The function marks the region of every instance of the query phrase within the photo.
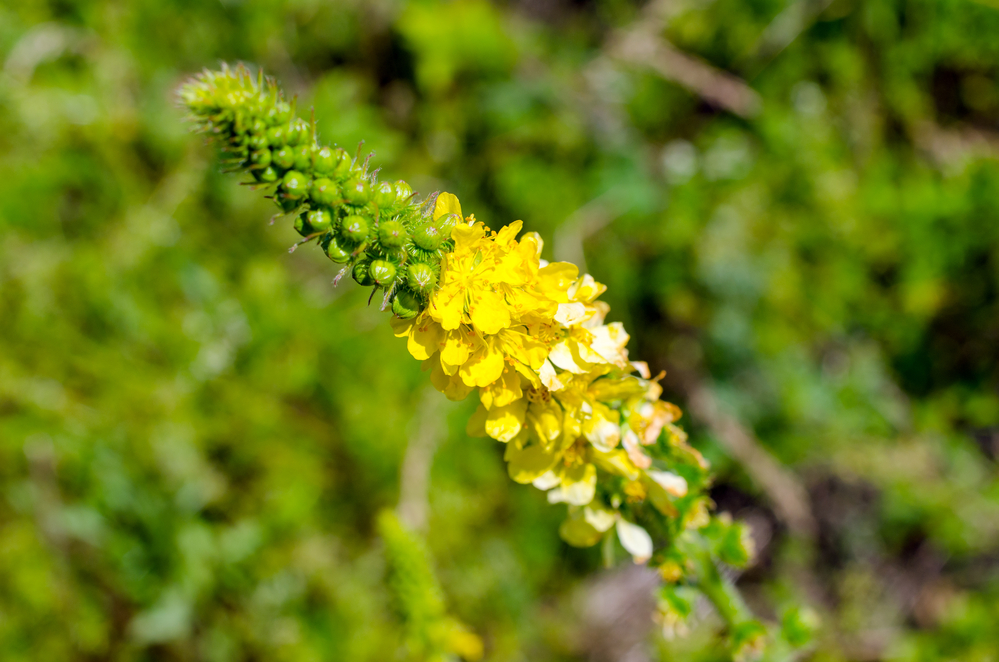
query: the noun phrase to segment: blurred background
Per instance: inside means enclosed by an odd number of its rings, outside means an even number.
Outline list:
[[[722,660],[715,621],[704,612],[685,639],[664,640],[649,618],[651,585],[640,572],[603,568],[599,550],[570,549],[557,538],[564,507],[507,478],[499,444],[463,433],[474,402],[447,403],[354,283],[332,290],[333,265],[312,247],[286,254],[297,237],[289,223],[267,226],[274,206],[221,173],[215,150],[189,131],[172,93],[185,76],[225,60],[260,64],[316,114],[322,140],[352,148],[362,138],[387,179],[406,178],[419,191],[449,190],[493,229],[517,218],[546,237],[545,257],[574,260],[611,288],[605,297],[632,334],[632,355],[666,371],[665,396],[685,408],[684,426],[715,467],[717,507],[751,524],[759,554],[738,581],[758,615],[778,620],[782,603],[809,605],[824,623],[805,660],[999,660],[999,4],[992,0],[697,0],[319,1],[3,0],[0,17],[0,660],[397,660],[400,630],[391,608],[374,514],[401,501],[422,519],[450,610],[484,639],[487,660]]]

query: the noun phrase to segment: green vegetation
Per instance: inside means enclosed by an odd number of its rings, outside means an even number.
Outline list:
[[[564,511],[548,505],[541,491],[509,483],[500,446],[464,434],[474,401],[453,405],[425,388],[426,378],[361,287],[330,287],[330,263],[319,251],[285,252],[300,237],[289,224],[267,226],[275,207],[224,175],[212,148],[190,138],[173,90],[190,74],[223,60],[259,63],[299,94],[298,109],[315,108],[319,140],[352,150],[362,138],[384,169],[422,191],[449,190],[492,228],[518,218],[550,240],[544,257],[573,260],[607,284],[612,318],[627,322],[633,355],[666,372],[664,396],[682,406],[691,441],[714,465],[717,508],[749,524],[758,553],[737,581],[753,611],[783,625],[786,638],[805,642],[819,621],[812,660],[995,660],[999,565],[999,9],[993,3],[934,0],[799,2],[483,2],[106,3],[67,1],[0,4],[0,658],[7,660],[387,660],[435,646],[471,655],[480,636],[486,660],[722,659],[723,649],[718,621],[680,591],[658,597],[672,610],[696,615],[685,636],[666,639],[650,631],[639,577],[601,569],[606,560],[631,565],[623,548],[575,550],[557,536]],[[377,513],[404,501],[412,467],[429,466],[426,540],[442,593],[429,611],[453,634],[416,644],[386,550],[409,534]],[[628,622],[602,616],[593,601],[634,610]]]

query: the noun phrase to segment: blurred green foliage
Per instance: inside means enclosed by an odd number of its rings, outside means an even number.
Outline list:
[[[296,238],[288,224],[267,226],[273,208],[221,174],[213,150],[189,137],[172,92],[187,74],[220,61],[247,60],[274,72],[305,106],[314,105],[322,138],[350,148],[363,138],[391,178],[404,177],[423,193],[446,188],[492,227],[519,218],[548,239],[547,256],[580,260],[609,290],[612,314],[633,332],[632,355],[666,371],[666,395],[683,407],[696,388],[706,388],[807,490],[815,538],[791,532],[774,509],[773,488],[732,458],[716,427],[692,415],[685,423],[720,475],[713,495],[720,508],[748,521],[757,540],[757,563],[739,580],[752,606],[788,628],[802,629],[800,616],[772,612],[784,599],[810,606],[823,617],[812,659],[996,660],[999,579],[999,7],[955,0],[784,0],[670,2],[653,33],[688,58],[673,61],[672,75],[651,63],[625,62],[611,47],[616,32],[648,20],[648,8],[624,0],[0,3],[0,659],[388,660],[402,647],[374,521],[379,510],[396,502],[402,461],[410,438],[420,435],[426,379],[364,293],[351,285],[333,291],[329,262],[315,250],[284,253]],[[474,403],[440,407],[446,420],[431,472],[428,540],[449,609],[484,639],[487,660],[615,659],[585,637],[601,550],[574,550],[556,532],[563,514],[538,491],[509,484],[498,444],[465,437],[463,428]],[[711,89],[691,89],[675,63],[731,72],[760,97],[760,112],[741,116],[709,101]],[[718,659],[720,649],[710,615],[686,637],[669,641],[639,630],[636,652],[665,659]],[[607,630],[606,638],[632,636],[623,624]]]

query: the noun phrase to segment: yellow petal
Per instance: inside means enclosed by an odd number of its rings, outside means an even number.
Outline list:
[[[436,361],[431,373],[431,382],[435,388],[445,394],[448,399],[456,401],[464,399],[472,391],[472,387],[466,386],[457,375],[448,376],[444,371],[439,361]]]
[[[589,463],[568,469],[562,472],[562,482],[561,486],[548,492],[548,503],[555,503],[564,502],[572,505],[583,506],[589,504],[595,495],[596,479],[596,469],[594,465]]]
[[[522,484],[528,484],[546,473],[554,466],[558,459],[557,451],[547,450],[539,444],[532,444],[523,449],[516,442],[509,442],[504,455],[507,462],[508,473],[513,480]]]
[[[473,437],[485,437],[487,434],[485,427],[487,412],[486,408],[480,403],[477,409],[470,418],[466,426],[466,434]]]
[[[483,343],[468,359],[460,368],[459,374],[467,385],[483,387],[488,386],[500,378],[504,369],[504,362],[502,353],[493,348],[491,343]]]
[[[495,240],[497,244],[507,244],[515,240],[517,234],[519,233],[523,226],[523,221],[517,220],[501,228],[497,233]]]
[[[471,321],[476,330],[485,335],[493,335],[510,326],[511,320],[510,312],[501,294],[488,290],[477,289],[469,292],[468,303],[468,310]]]
[[[562,434],[562,422],[563,414],[562,409],[556,402],[550,401],[546,403],[544,402],[531,403],[527,415],[533,430],[541,442],[546,444],[557,439]]]
[[[525,398],[503,407],[495,407],[488,412],[485,424],[486,433],[494,439],[505,443],[511,440],[521,431],[528,403]]]
[[[440,349],[440,345],[444,336],[444,332],[441,326],[428,317],[420,316],[415,324],[411,327],[407,344],[407,348],[413,357],[419,360],[424,360]]]
[[[560,525],[559,534],[562,539],[569,544],[575,547],[589,547],[594,545],[600,541],[603,536],[603,534],[582,517],[569,517]]]
[[[560,303],[569,303],[567,291],[578,276],[578,266],[565,262],[558,262],[547,265],[539,270],[538,277],[541,288],[550,298]]]
[[[431,301],[430,312],[433,319],[439,322],[444,330],[453,330],[459,327],[463,318],[465,307],[465,289],[455,285],[450,287],[440,289]]]
[[[480,391],[481,402],[486,409],[490,409],[495,406],[504,406],[524,396],[521,384],[521,377],[516,371],[508,365],[504,369],[501,377],[487,387],[483,387]]]
[[[624,450],[616,450],[609,453],[605,453],[594,451],[592,455],[593,462],[600,466],[603,470],[633,480],[640,478],[641,472],[633,464]]]
[[[409,335],[412,328],[418,318],[408,319],[404,320],[393,316],[390,320],[390,325],[392,326],[395,337],[405,337]]]
[[[443,192],[438,195],[433,216],[434,220],[444,215],[454,213],[462,217],[460,203],[457,197],[453,194],[447,192]]]
[[[482,343],[478,339],[474,339],[463,329],[460,328],[456,330],[447,332],[443,339],[443,345],[441,348],[441,358],[442,362],[458,367],[462,366],[468,359],[476,345]]]

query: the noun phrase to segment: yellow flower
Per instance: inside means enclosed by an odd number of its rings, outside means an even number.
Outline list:
[[[620,323],[604,323],[610,307],[597,299],[607,288],[569,263],[544,264],[540,259],[542,240],[532,233],[516,239],[523,225],[518,221],[492,233],[472,218],[462,219],[458,199],[444,192],[438,196],[433,218],[453,214],[453,250],[444,255],[439,286],[426,309],[412,320],[394,320],[396,336],[407,338],[408,350],[431,371],[431,382],[450,399],[461,399],[478,389],[480,403],[467,428],[469,435],[487,436],[506,444],[504,456],[512,479],[547,491],[549,502],[570,504],[570,517],[563,532],[573,544],[593,544],[614,525],[638,562],[651,553],[647,534],[596,499],[597,485],[603,473],[625,478],[623,498],[632,503],[647,501],[667,517],[677,515],[673,501],[686,494],[686,482],[679,475],[655,467],[646,447],[656,444],[664,430],[676,451],[703,467],[703,461],[674,425],[681,412],[673,405],[660,401],[661,389],[644,363],[629,361],[626,346],[630,337]]]

